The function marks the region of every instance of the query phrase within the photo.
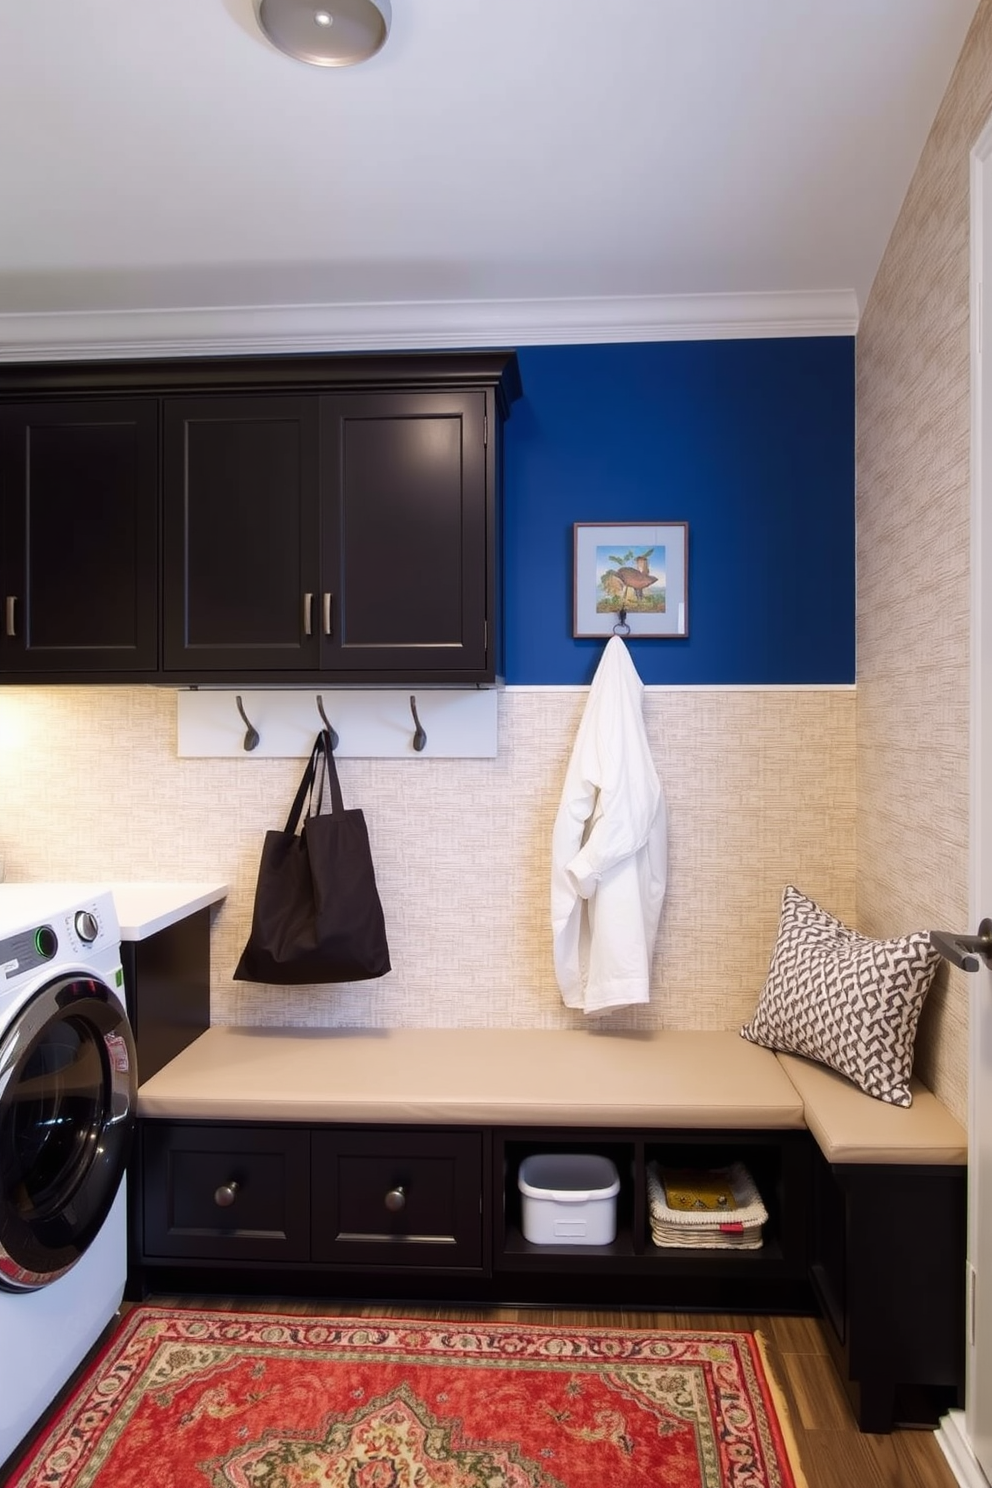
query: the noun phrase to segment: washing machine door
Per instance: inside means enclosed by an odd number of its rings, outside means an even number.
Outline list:
[[[42,987],[0,1034],[0,1290],[35,1290],[59,1279],[80,1259],[103,1226],[120,1187],[130,1146],[136,1102],[136,1064],[133,1038],[123,1007],[108,987],[96,978],[65,976]]]

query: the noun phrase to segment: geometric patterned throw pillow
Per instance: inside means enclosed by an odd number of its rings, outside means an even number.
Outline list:
[[[868,1094],[893,1105],[907,1107],[913,1103],[908,1081],[912,1073],[917,1023],[941,956],[924,930],[888,940],[875,940],[853,931],[793,887],[788,885],[783,892],[779,929],[766,981],[753,1017],[740,1031],[745,1039],[778,1051],[803,1055],[839,1071]]]

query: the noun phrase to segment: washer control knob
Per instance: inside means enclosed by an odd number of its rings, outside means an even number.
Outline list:
[[[99,932],[99,924],[94,914],[89,911],[78,911],[75,916],[75,929],[81,941],[88,943],[95,941]]]

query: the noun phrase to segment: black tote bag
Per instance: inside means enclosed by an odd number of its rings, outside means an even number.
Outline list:
[[[360,809],[345,810],[329,736],[325,731],[316,738],[284,830],[266,832],[258,874],[250,934],[233,979],[274,984],[296,984],[348,982],[381,977],[391,969],[382,908],[378,894],[365,817]],[[325,783],[329,788],[332,811],[324,812]],[[297,829],[308,796],[310,809],[298,834]]]

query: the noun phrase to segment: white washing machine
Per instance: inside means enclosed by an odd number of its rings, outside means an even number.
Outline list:
[[[122,1299],[126,1277],[126,1224],[124,1174],[134,1122],[137,1082],[134,1042],[125,1011],[119,923],[109,889],[82,894],[78,886],[0,884],[0,1467],[14,1453],[113,1319]]]

